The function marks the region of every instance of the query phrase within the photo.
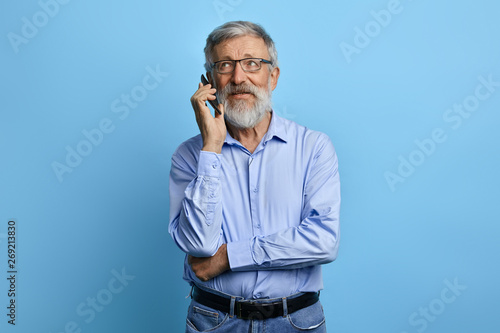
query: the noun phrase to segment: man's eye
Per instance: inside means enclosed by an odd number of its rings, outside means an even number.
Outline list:
[[[223,68],[227,68],[232,66],[231,62],[222,62],[221,64],[220,62],[220,67]]]

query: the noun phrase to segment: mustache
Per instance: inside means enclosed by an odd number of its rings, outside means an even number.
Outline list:
[[[250,84],[241,84],[237,85],[232,83],[228,83],[221,91],[221,95],[225,96],[235,94],[244,93],[248,93],[252,94],[256,97],[259,93],[259,89],[255,86]]]

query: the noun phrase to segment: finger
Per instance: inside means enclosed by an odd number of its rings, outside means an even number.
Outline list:
[[[215,91],[214,94],[211,94],[207,95],[207,99],[211,100],[215,100],[216,98]]]
[[[215,97],[216,89],[212,88],[210,88],[210,89],[205,86],[197,90],[192,97],[192,100],[199,101],[205,101],[208,99],[213,100]]]
[[[201,107],[206,107],[206,101],[210,99],[209,98],[210,94],[205,91],[200,91],[199,89],[191,98],[191,102],[194,108],[195,107],[196,109],[196,106]]]
[[[211,93],[215,93],[215,89],[211,89],[208,91],[203,91],[194,95],[191,102],[195,108],[195,111],[197,108],[199,112],[210,113],[210,111],[208,107],[207,102],[208,101],[212,102],[212,101],[216,100],[216,96]]]

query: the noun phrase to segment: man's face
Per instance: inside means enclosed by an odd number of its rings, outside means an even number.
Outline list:
[[[268,65],[263,63],[261,69],[256,72],[245,72],[239,63],[237,63],[233,72],[228,74],[220,74],[213,70],[213,78],[220,100],[224,104],[226,112],[226,118],[231,122],[238,127],[252,127],[262,118],[266,111],[269,111],[271,104],[271,91],[275,89],[279,75],[279,68],[275,68],[270,70]],[[269,60],[269,56],[267,48],[262,38],[251,36],[244,36],[233,38],[221,43],[214,48],[213,59],[214,62],[222,60],[237,60],[247,58],[260,58]]]

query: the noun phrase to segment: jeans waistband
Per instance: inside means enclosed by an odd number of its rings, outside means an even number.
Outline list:
[[[213,309],[228,313],[232,316],[236,315],[239,319],[257,319],[259,320],[281,316],[286,316],[289,314],[314,304],[319,300],[319,293],[315,293],[311,292],[302,294],[296,297],[287,297],[265,300],[245,300],[240,297],[232,296],[227,297],[205,290],[193,285],[192,298],[199,303]]]

